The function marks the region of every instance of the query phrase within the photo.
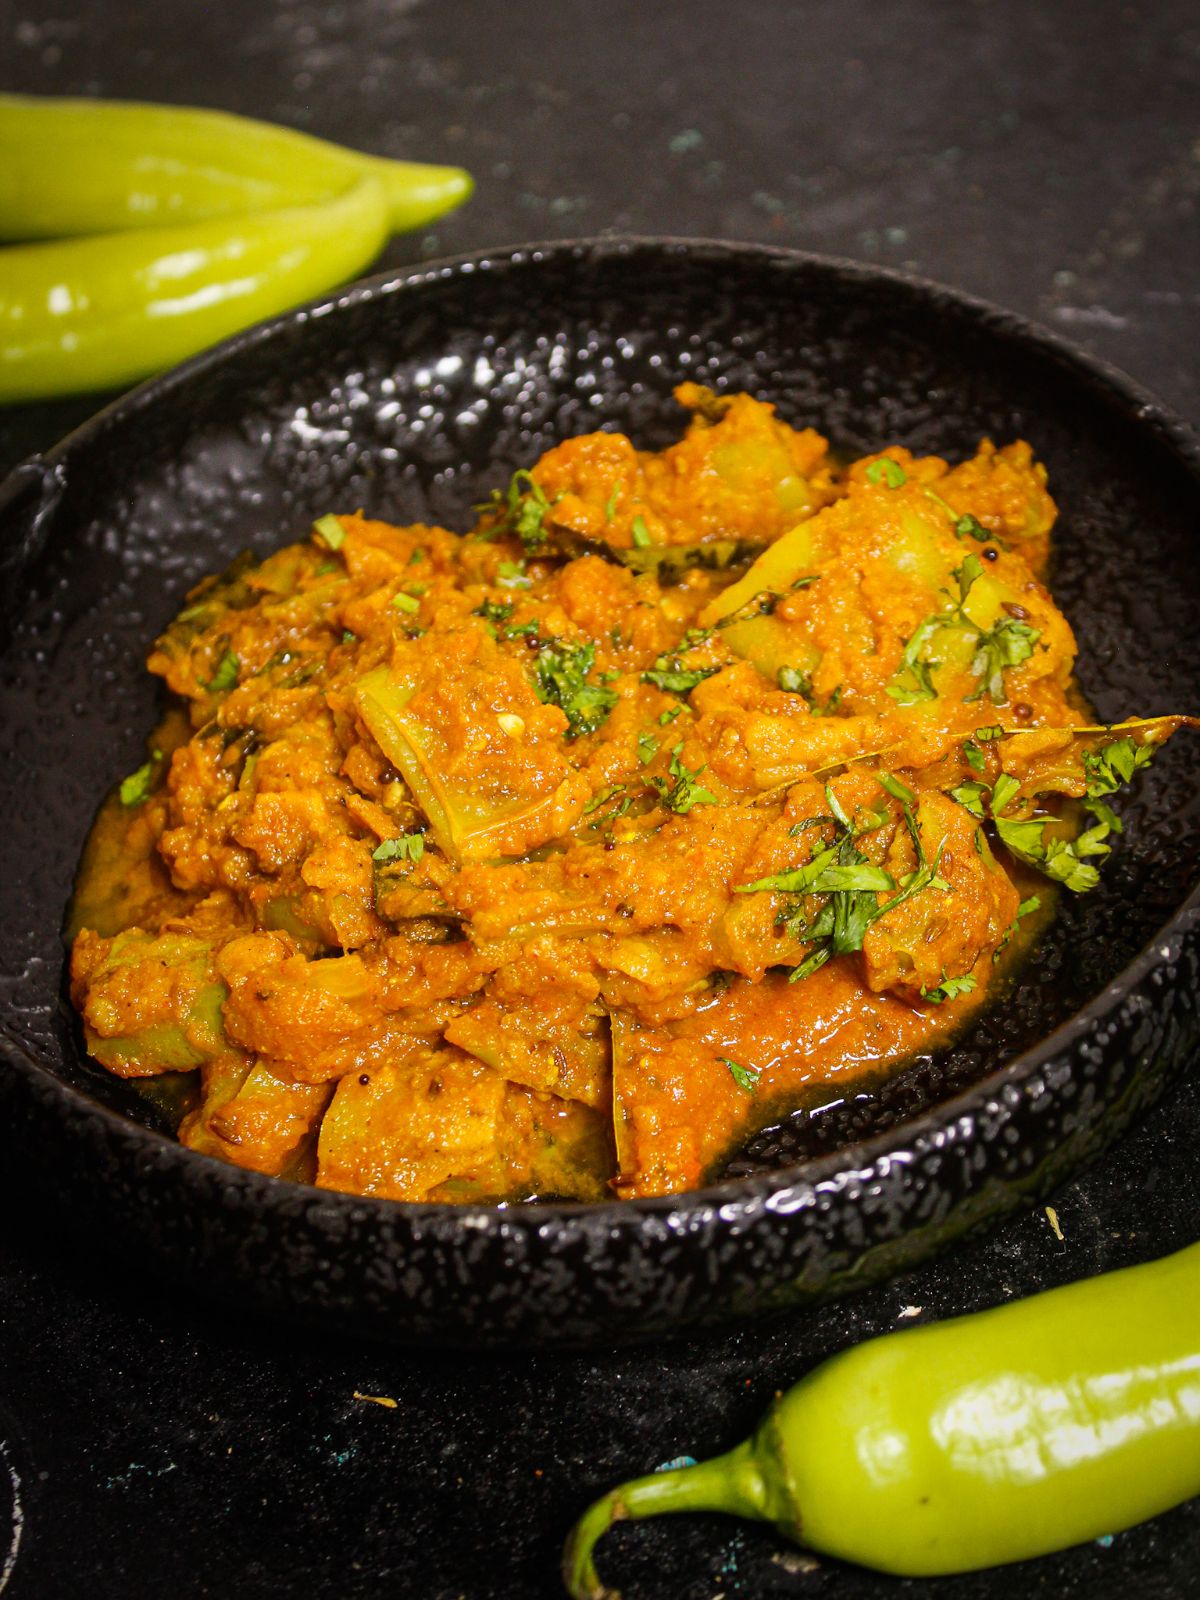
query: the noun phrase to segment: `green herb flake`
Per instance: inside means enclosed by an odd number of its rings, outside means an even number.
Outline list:
[[[869,466],[866,471],[867,480],[875,486],[883,482],[891,489],[902,487],[907,481],[907,475],[902,467],[889,457],[880,457]]]
[[[964,513],[956,518],[953,525],[953,531],[956,537],[961,539],[969,537],[981,543],[987,543],[992,541],[992,534],[971,513]]]
[[[916,806],[918,799],[916,793],[893,774],[882,772],[875,772],[876,780],[888,793],[908,806]]]
[[[395,860],[407,860],[415,864],[420,862],[423,857],[425,849],[425,839],[419,834],[406,834],[383,841],[373,853],[372,858],[375,862],[386,863]]]
[[[418,564],[426,559],[426,552],[423,548],[418,546],[412,550],[408,559],[408,564],[413,565]]]
[[[634,517],[631,526],[631,535],[633,546],[640,549],[648,548],[652,543],[651,535],[643,518],[640,514]]]
[[[646,731],[638,734],[637,745],[638,759],[642,765],[648,765],[654,758],[658,750],[658,742],[654,736]]]
[[[535,662],[535,688],[542,702],[558,705],[568,718],[567,740],[571,740],[599,729],[617,702],[618,694],[603,682],[588,682],[595,660],[595,645],[589,642],[575,645],[560,640],[543,646]]]
[[[977,743],[969,738],[963,741],[962,748],[965,760],[972,771],[976,773],[982,773],[985,769],[985,758]]]
[[[726,1067],[737,1086],[748,1093],[754,1093],[757,1089],[762,1069],[754,1068],[749,1068],[729,1058],[720,1057],[720,1061]]]
[[[121,781],[118,792],[121,804],[129,809],[144,803],[157,786],[164,758],[160,751],[155,750],[145,763]]]
[[[508,532],[516,535],[527,549],[534,550],[548,541],[548,532],[544,526],[544,517],[554,504],[527,469],[518,469],[513,475],[505,491],[495,490],[488,502],[477,509],[496,516],[496,526],[488,533]]]
[[[695,668],[686,668],[677,656],[664,654],[657,657],[653,669],[641,673],[641,680],[667,692],[685,696],[701,682],[720,671],[719,665]]]
[[[497,602],[486,598],[478,607],[473,610],[472,614],[480,617],[489,623],[499,626],[507,622],[514,613],[514,602]]]
[[[951,796],[973,816],[982,821],[985,816],[984,797],[988,793],[987,786],[977,780],[968,780],[949,791]]]
[[[1002,725],[995,724],[979,728],[974,731],[974,739],[980,743],[985,743],[997,740],[1005,736],[1006,730]]]
[[[681,763],[680,754],[683,747],[681,743],[674,747],[669,768],[670,780],[656,776],[650,780],[658,791],[665,807],[679,814],[688,814],[695,806],[719,804],[717,797],[696,781],[706,768],[704,764],[692,771]]]
[[[968,973],[958,978],[948,979],[943,975],[937,986],[927,990],[922,988],[920,992],[922,997],[936,1005],[973,992],[977,986],[977,981],[973,974]]]
[[[665,726],[671,723],[682,714],[685,708],[681,705],[667,708],[657,718],[659,726]]]
[[[497,571],[497,582],[503,587],[513,589],[526,589],[531,587],[532,580],[525,574],[526,564],[523,558],[514,562],[504,561],[499,564]]]
[[[227,649],[221,656],[212,678],[208,682],[206,686],[211,693],[224,693],[230,691],[237,685],[240,668],[239,657],[231,650]]]
[[[611,524],[617,508],[621,493],[621,483],[614,483],[609,497],[604,508],[605,524]]]
[[[345,532],[338,518],[332,514],[327,514],[313,522],[313,532],[330,551],[338,551],[345,541]]]
[[[413,615],[419,612],[420,602],[418,598],[413,595],[400,591],[393,597],[392,606],[396,609],[406,614]]]

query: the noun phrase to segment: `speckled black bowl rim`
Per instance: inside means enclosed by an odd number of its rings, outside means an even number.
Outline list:
[[[41,1079],[41,1090],[64,1100],[64,1113],[100,1119],[117,1142],[160,1168],[175,1168],[184,1184],[203,1167],[205,1179],[269,1210],[285,1204],[299,1190],[360,1220],[371,1212],[402,1216],[417,1234],[543,1232],[560,1220],[587,1234],[625,1232],[652,1218],[683,1229],[715,1217],[736,1228],[773,1209],[794,1209],[796,1189],[815,1190],[842,1176],[868,1183],[897,1157],[969,1137],[972,1126],[1008,1091],[1026,1089],[1055,1058],[1067,1059],[1080,1039],[1094,1032],[1159,968],[1170,964],[1189,937],[1200,929],[1200,883],[1177,911],[1103,990],[1054,1031],[967,1089],[891,1129],[801,1164],[674,1195],[598,1203],[539,1202],[504,1207],[387,1200],[301,1185],[223,1164],[119,1114],[65,1081],[0,1027],[0,1050],[11,1063]],[[19,464],[0,486],[0,510],[28,489],[28,475],[53,476],[79,442],[99,440],[105,432],[244,350],[269,342],[284,330],[368,302],[451,278],[534,267],[540,261],[600,259],[646,251],[735,267],[748,259],[823,272],[851,283],[886,285],[912,298],[949,304],[983,330],[1012,341],[1103,388],[1167,447],[1200,483],[1200,435],[1138,382],[1028,318],[916,274],[786,248],[700,238],[624,235],[519,244],[449,257],[375,275],[243,331],[112,401],[48,451]]]

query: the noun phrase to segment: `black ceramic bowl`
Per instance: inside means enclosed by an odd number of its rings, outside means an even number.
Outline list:
[[[659,447],[681,426],[669,390],[685,376],[756,393],[854,454],[891,441],[960,458],[984,435],[1032,440],[1062,508],[1053,589],[1080,636],[1080,679],[1105,718],[1200,708],[1196,642],[1200,460],[1194,440],[1130,383],[1019,320],[921,281],[787,252],[706,243],[595,241],[476,256],[378,279],[244,334],[121,400],[0,488],[0,567],[7,632],[0,651],[0,757],[9,795],[0,842],[0,1030],[11,1124],[66,1203],[134,1258],[226,1298],[399,1341],[488,1345],[640,1338],[763,1311],[877,1279],[1044,1192],[1102,1149],[1185,1065],[1197,1039],[1197,815],[1192,735],[1177,737],[1125,807],[1126,832],[1096,893],[1071,902],[1034,956],[1016,997],[977,1025],[948,1056],[920,1062],[876,1090],[808,1109],[753,1142],[716,1187],[674,1198],[585,1207],[458,1208],[364,1200],[240,1172],[177,1146],[136,1093],[86,1064],[63,993],[62,913],[95,804],[114,779],[137,765],[157,707],[143,652],[191,583],[249,546],[260,553],[301,536],[315,514],[361,506],[383,518],[467,525],[469,504],[564,435],[613,425]]]

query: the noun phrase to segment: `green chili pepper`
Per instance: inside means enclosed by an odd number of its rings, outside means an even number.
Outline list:
[[[1102,1276],[969,1317],[889,1334],[830,1358],[778,1399],[754,1436],[722,1457],[623,1483],[585,1511],[566,1544],[563,1575],[573,1600],[614,1600],[616,1593],[599,1582],[593,1560],[594,1545],[614,1521],[676,1511],[719,1510],[772,1522],[789,1538],[814,1551],[898,1575],[933,1576],[1022,1560],[1128,1528],[1200,1492],[1200,1250],[1200,1243],[1156,1262]]]
[[[389,230],[383,190],[375,178],[364,178],[343,195],[321,204],[164,228],[8,248],[0,256],[0,403],[125,384],[173,364],[243,327],[289,307],[361,272],[381,249]]]
[[[147,228],[316,204],[339,196],[364,177],[375,177],[382,189],[392,232],[418,228],[469,198],[472,188],[471,176],[460,168],[388,160],[360,154],[293,130],[216,111],[90,99],[66,99],[0,94],[0,240],[52,239]]]

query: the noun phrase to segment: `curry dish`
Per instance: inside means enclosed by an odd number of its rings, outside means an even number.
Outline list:
[[[185,1145],[244,1167],[362,1194],[439,1201],[648,1196],[693,1188],[750,1133],[818,1087],[885,1070],[947,1042],[998,988],[1056,892],[1086,892],[1120,825],[1108,802],[1181,719],[1096,727],[1072,682],[1075,639],[1044,584],[1055,507],[1028,444],[986,442],[960,466],[893,446],[850,465],[756,399],[681,385],[676,396],[692,416],[680,442],[654,454],[609,431],[560,443],[484,505],[470,534],[326,514],[304,541],[198,587],[148,657],[177,700],[153,739],[149,760],[102,807],[85,855],[72,914],[72,989],[91,1055],[113,1074],[171,1085]]]

